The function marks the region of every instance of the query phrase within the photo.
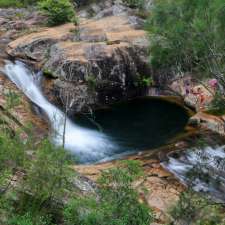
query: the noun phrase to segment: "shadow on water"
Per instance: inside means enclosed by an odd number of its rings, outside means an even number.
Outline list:
[[[179,133],[183,132],[189,117],[187,111],[179,105],[165,100],[161,98],[153,97],[147,97],[143,98],[139,98],[132,100],[115,104],[112,105],[106,108],[97,110],[91,114],[86,115],[82,114],[76,115],[75,118],[76,123],[83,127],[95,130],[99,130],[108,136],[110,136],[118,146],[118,148],[115,154],[123,153],[125,151],[131,151],[131,152],[154,148],[161,146],[165,144]]]

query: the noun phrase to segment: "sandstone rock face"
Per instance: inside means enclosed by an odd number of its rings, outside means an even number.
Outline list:
[[[195,116],[191,117],[189,123],[192,124],[196,124],[196,126],[200,126],[200,127],[208,129],[213,131],[222,135],[225,135],[225,117],[221,116],[221,117],[210,115],[206,113],[202,112],[198,112]]]
[[[30,59],[38,61],[44,60],[44,58],[46,55],[50,46],[57,42],[58,41],[62,40],[68,37],[66,36],[70,33],[70,29],[73,29],[73,24],[65,24],[67,25],[63,25],[56,28],[48,28],[44,29],[44,28],[37,32],[25,35],[8,44],[8,46],[6,50],[8,54],[14,57],[19,58]]]
[[[175,92],[182,96],[186,105],[192,108],[196,111],[196,114],[192,117],[190,118],[189,123],[191,125],[197,127],[199,127],[213,131],[222,135],[225,135],[225,115],[221,116],[216,116],[208,114],[207,111],[208,107],[212,101],[214,97],[215,91],[213,88],[208,85],[209,81],[207,80],[204,81],[200,84],[192,81],[194,80],[191,75],[187,75],[174,81],[171,85],[170,88]],[[190,89],[189,92],[191,93],[186,93],[186,89]],[[185,83],[189,83],[189,86],[185,85]]]
[[[107,14],[103,11],[99,13],[92,19],[87,19],[81,20],[80,25],[76,27],[72,24],[68,24],[56,27],[43,29],[19,38],[8,45],[7,49],[7,53],[14,57],[26,59],[41,63],[44,72],[55,78],[54,85],[52,90],[64,103],[67,98],[65,91],[70,93],[70,108],[72,112],[76,112],[88,110],[89,106],[100,106],[124,99],[140,95],[141,89],[137,84],[142,75],[147,75],[149,71],[147,52],[148,46],[148,40],[145,31],[141,29],[144,21],[129,13],[120,13],[127,12],[124,6],[114,5],[108,9]]]

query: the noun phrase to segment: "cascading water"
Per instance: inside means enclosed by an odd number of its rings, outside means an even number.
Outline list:
[[[16,61],[15,63],[11,62],[7,62],[3,70],[3,71],[12,82],[15,83],[18,88],[21,89],[28,98],[45,112],[51,124],[53,132],[52,138],[55,144],[61,145],[63,140],[63,134],[64,128],[65,114],[56,107],[50,103],[48,101],[43,95],[36,81],[36,75],[38,74],[33,74],[22,62]],[[117,147],[109,138],[109,137],[97,131],[90,130],[79,126],[75,124],[68,118],[66,118],[65,139],[65,148],[69,150],[74,153],[78,158],[80,162],[91,162],[96,161],[112,156],[114,151]]]
[[[225,150],[225,146],[215,147],[211,147],[209,146],[204,148],[198,149],[190,149],[183,152],[175,152],[170,154],[167,162],[163,162],[162,165],[178,177],[182,182],[191,186],[197,191],[211,194],[215,200],[221,202],[225,202]]]

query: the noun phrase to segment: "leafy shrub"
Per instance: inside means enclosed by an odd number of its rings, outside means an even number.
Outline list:
[[[69,166],[70,162],[69,157],[67,153],[64,149],[54,147],[48,140],[44,140],[38,147],[36,151],[35,159],[33,159],[32,163],[27,169],[26,180],[21,184],[28,190],[18,195],[20,200],[18,205],[19,209],[22,213],[28,210],[32,213],[37,213],[41,211],[41,210],[45,210],[45,212],[54,213],[53,211],[57,211],[57,207],[55,204],[55,202],[61,201],[67,190],[70,189],[70,179],[73,173],[73,172]]]
[[[216,77],[221,81],[223,78],[219,75],[223,74],[223,70],[225,50],[224,48],[225,42],[224,36],[225,26],[225,1],[223,0],[156,0],[154,6],[147,23],[146,28],[149,32],[150,40],[150,53],[151,63],[153,67],[166,73],[191,71],[202,72],[207,72]]]
[[[41,12],[42,11],[47,17],[48,15],[48,24],[51,25],[57,25],[72,21],[73,20],[75,19],[75,12],[72,3],[68,0],[43,0],[37,4]]]
[[[81,198],[73,200],[68,204],[64,211],[66,225],[74,225],[78,224],[87,225],[148,225],[153,221],[153,215],[150,209],[146,205],[139,202],[137,192],[132,188],[132,184],[133,180],[143,174],[139,165],[136,161],[127,161],[118,168],[110,169],[104,172],[98,182],[99,186],[98,199],[94,198]]]
[[[86,79],[86,83],[87,81],[88,86],[90,89],[90,90],[94,91],[96,88],[97,84],[97,80],[95,76],[91,74],[92,75],[87,76]]]
[[[123,0],[129,7],[143,9],[144,4],[144,0]]]
[[[31,4],[35,4],[38,0],[0,0],[0,7],[4,8],[11,7],[25,7]]]
[[[19,215],[15,215],[11,218],[9,220],[7,225],[50,225],[49,219],[46,217],[47,218],[41,217],[41,216],[36,219],[36,222],[32,222],[34,221],[33,215],[29,213],[25,213],[27,214],[21,216]]]
[[[154,81],[152,77],[150,76],[139,76],[137,80],[138,81],[135,81],[134,85],[138,87],[149,87],[154,85]]]
[[[215,94],[214,98],[209,106],[209,110],[208,108],[207,112],[214,115],[221,115],[225,114],[225,99],[223,95],[222,97],[220,93],[216,93],[216,96]]]
[[[189,191],[182,193],[179,200],[175,206],[173,206],[169,213],[170,213],[172,220],[169,224],[170,225],[182,225],[186,224],[191,225],[222,225],[225,223],[225,219],[223,216],[223,210],[219,205],[211,203],[209,200],[194,192],[190,190]]]
[[[52,224],[53,220],[58,221],[61,216],[63,198],[65,195],[70,196],[70,191],[71,183],[70,179],[74,171],[69,167],[70,163],[70,157],[66,151],[60,148],[54,147],[49,141],[45,140],[38,145],[31,144],[30,141],[25,142],[20,140],[19,135],[12,136],[2,133],[0,135],[0,224],[19,225],[39,225]],[[16,186],[13,186],[11,178],[15,175],[19,178]],[[31,149],[33,150],[32,157],[26,152]],[[8,224],[4,222],[1,221],[8,221]],[[15,174],[19,171],[19,175]]]
[[[23,5],[20,1],[16,0],[0,0],[0,6],[1,8],[14,7],[22,7]]]

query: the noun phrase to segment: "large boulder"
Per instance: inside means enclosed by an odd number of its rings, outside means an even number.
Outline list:
[[[133,15],[126,15],[122,13],[121,15],[101,17],[99,16],[92,19],[87,19],[80,21],[79,27],[72,24],[68,24],[51,28],[44,28],[38,31],[19,38],[8,45],[7,50],[8,54],[14,57],[27,59],[42,65],[44,73],[50,75],[55,78],[52,89],[53,92],[64,104],[68,96],[66,93],[70,92],[70,107],[72,112],[86,110],[91,106],[100,106],[140,95],[143,88],[138,85],[143,76],[147,76],[149,71],[148,60],[148,39],[146,33],[142,28],[143,24],[142,20]]]
[[[51,46],[48,59],[44,66],[44,70],[57,79],[54,83],[54,89],[58,96],[65,101],[65,95],[63,98],[63,89],[72,91],[74,95],[71,108],[76,111],[85,110],[90,106],[96,106],[108,104],[120,100],[136,96],[140,94],[140,87],[136,84],[143,74],[147,75],[149,70],[147,56],[147,49],[148,43],[146,35],[144,31],[139,29],[137,30],[130,17],[115,16],[99,19],[89,20],[80,25],[74,36],[73,41],[67,41],[59,42]]]
[[[137,80],[139,65],[135,49],[127,43],[123,42],[116,44],[108,45],[105,43],[86,43],[62,42],[52,46],[50,53],[50,60],[48,60],[44,67],[54,76],[58,78],[55,82],[55,88],[58,93],[63,89],[67,90],[69,89],[73,92],[76,99],[72,108],[78,111],[88,105],[103,104],[110,103],[133,96],[138,93],[134,93],[134,81]]]

